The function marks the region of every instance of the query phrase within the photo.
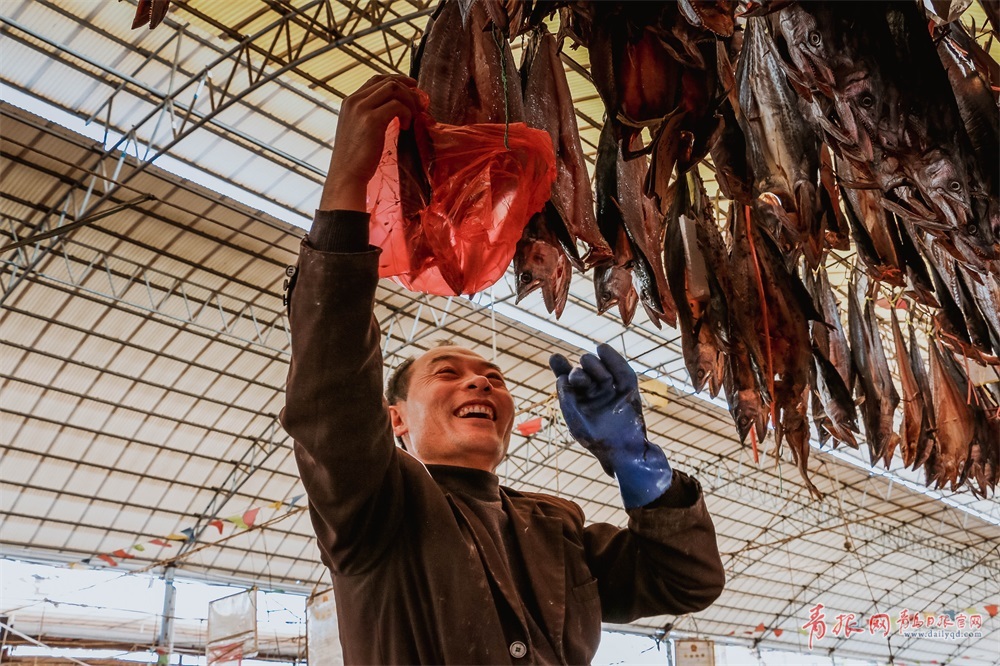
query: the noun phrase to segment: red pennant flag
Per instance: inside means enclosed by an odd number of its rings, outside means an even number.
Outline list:
[[[779,637],[782,635],[783,631],[782,629],[775,629],[773,633],[774,633],[775,637]]]
[[[537,433],[542,429],[542,417],[535,417],[516,425],[517,432],[523,436],[527,437]]]
[[[117,567],[118,563],[109,555],[105,554],[101,554],[96,557],[101,559],[107,563],[111,566]]]
[[[121,559],[134,559],[134,556],[130,555],[123,549],[119,549],[112,552],[112,554]]]
[[[172,544],[168,542],[161,539],[152,539],[149,543],[163,547],[172,548]]]
[[[243,521],[247,528],[252,527],[259,511],[259,508],[254,508],[245,512],[242,517]]]
[[[756,632],[763,632],[767,629],[763,623],[760,623],[755,629]]]
[[[989,604],[983,606],[991,618],[996,616],[998,614],[998,610],[1000,610],[996,604]]]
[[[217,520],[213,520],[208,524],[211,526],[216,527],[220,535],[223,533],[223,529],[224,525],[221,520],[215,519]]]

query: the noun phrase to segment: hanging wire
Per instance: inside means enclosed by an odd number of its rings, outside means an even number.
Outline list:
[[[879,613],[879,604],[872,589],[865,566],[851,533],[848,520],[844,511],[842,499],[838,493],[836,497],[837,502],[836,504],[837,510],[841,518],[844,529],[846,542],[850,547],[849,551],[857,561],[858,569],[862,576],[870,597],[874,611]],[[886,639],[886,644],[889,655],[889,663],[893,663],[895,657],[891,643],[891,634]]]
[[[497,360],[497,332],[495,307],[494,288],[492,284],[490,287],[490,308],[489,306],[491,325],[491,334],[492,360],[495,364]]]

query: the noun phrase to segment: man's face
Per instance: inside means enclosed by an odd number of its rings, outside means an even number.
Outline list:
[[[503,458],[508,446],[513,423],[513,401],[499,368],[477,354],[461,347],[448,346],[433,349],[417,359],[411,369],[406,400],[389,407],[394,434],[403,438],[409,452],[426,464],[445,464],[477,468],[492,472]]]

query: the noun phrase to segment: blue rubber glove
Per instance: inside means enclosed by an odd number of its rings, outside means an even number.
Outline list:
[[[551,355],[549,364],[557,379],[557,391],[564,418],[571,434],[598,459],[606,472],[617,479],[626,509],[641,507],[660,497],[672,484],[672,471],[664,453],[659,447],[648,442],[642,412],[637,377],[623,357],[607,344],[600,344],[596,355],[586,354],[581,357],[579,367],[573,368],[568,360],[560,354]]]

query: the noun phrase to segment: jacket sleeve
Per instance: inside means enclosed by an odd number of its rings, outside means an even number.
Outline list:
[[[716,540],[714,526],[706,508],[700,486],[696,480],[675,470],[674,484],[665,496],[644,507],[630,510],[627,530],[605,523],[588,525],[584,531],[584,542],[589,565],[598,582],[604,622],[627,623],[639,618],[667,614],[678,615],[703,610],[718,598],[724,587],[725,575]]]
[[[292,352],[281,424],[294,440],[295,457],[310,503],[310,512],[324,563],[337,573],[352,574],[371,567],[392,541],[402,520],[402,474],[383,395],[380,332],[373,313],[379,250],[372,248],[359,252],[320,252],[303,240],[290,297],[289,316]]]

